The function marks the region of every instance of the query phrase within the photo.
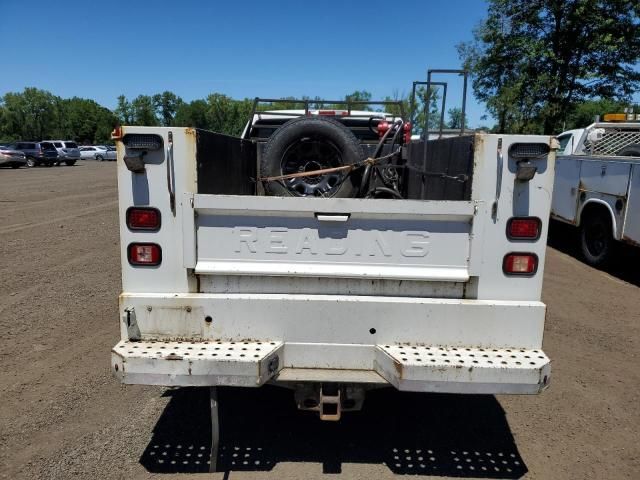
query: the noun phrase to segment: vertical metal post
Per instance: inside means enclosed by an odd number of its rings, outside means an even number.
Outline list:
[[[442,138],[444,123],[445,108],[446,102],[447,89],[447,85],[445,82],[443,90],[443,96],[441,110],[440,121],[439,138]]]
[[[249,119],[249,129],[248,127],[243,138],[247,140],[250,136],[251,129],[251,125],[253,125],[253,120],[256,113],[257,107],[258,107],[259,99],[258,97],[255,97],[253,103],[252,108],[251,115]]]
[[[429,129],[429,115],[430,113],[429,108],[430,104],[431,82],[431,77],[432,73],[429,69],[426,85],[426,99],[427,101],[425,107],[425,141],[428,141]],[[426,148],[425,150],[424,157],[426,161]]]
[[[426,177],[424,172],[428,171],[427,170],[427,156],[428,152],[429,130],[429,114],[431,87],[431,70],[428,70],[427,81],[426,86],[427,90],[426,95],[425,116],[424,137],[424,146],[423,155],[422,172],[421,193],[420,197],[424,199],[425,191],[425,185]]]
[[[210,467],[210,472],[217,472],[217,463],[219,448],[220,433],[219,420],[219,407],[217,387],[210,387],[210,401],[211,423],[211,444]]]
[[[463,84],[463,96],[462,103],[461,124],[462,122],[461,129],[461,135],[463,135],[465,130],[466,110],[467,85],[468,79],[468,73],[465,69],[463,72],[464,79]]]
[[[415,122],[414,114],[415,116],[415,103],[416,87],[418,83],[418,82],[414,81],[413,83],[412,90],[412,94],[410,100],[410,107],[409,118],[409,120],[413,126]]]

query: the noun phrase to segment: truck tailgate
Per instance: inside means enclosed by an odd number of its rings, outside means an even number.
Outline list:
[[[193,232],[189,248],[185,248],[185,266],[194,268],[197,274],[354,278],[464,282],[469,279],[469,258],[471,223],[474,212],[473,201],[415,201],[262,197],[243,197],[194,194],[183,203],[193,207],[193,215],[186,215],[184,233]]]

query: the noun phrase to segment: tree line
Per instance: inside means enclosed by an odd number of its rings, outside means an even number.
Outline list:
[[[47,91],[30,87],[21,92],[10,92],[0,98],[0,141],[58,139],[72,139],[82,144],[102,144],[110,142],[110,133],[116,125],[177,126],[200,128],[231,135],[239,135],[244,128],[254,107],[254,100],[247,98],[238,100],[221,93],[211,93],[206,98],[186,101],[174,93],[167,91],[153,95],[142,95],[129,99],[123,95],[117,97],[117,104],[113,111],[102,106],[93,100],[76,97],[64,99]],[[426,106],[429,105],[430,129],[437,129],[440,116],[438,91],[427,92],[424,87],[416,90],[414,125],[414,133],[420,133],[425,120]],[[344,110],[348,105],[327,103],[318,98],[303,97],[299,99],[288,97],[274,103],[262,102],[257,105],[256,111],[280,109],[303,109],[307,101],[310,109]],[[409,95],[396,93],[382,98],[383,102],[396,102],[391,105],[374,104],[370,105],[353,103],[352,110],[383,111],[408,118],[411,107]],[[364,89],[345,95],[344,99],[354,102],[372,101],[372,94]],[[460,128],[460,109],[449,109],[446,128]]]
[[[25,88],[23,92],[17,93],[7,93],[0,99],[0,140],[5,141],[21,140],[72,139],[89,143],[104,143],[110,138],[110,134],[118,118],[108,109],[89,99],[75,97],[68,99],[58,97],[47,91],[34,88]]]

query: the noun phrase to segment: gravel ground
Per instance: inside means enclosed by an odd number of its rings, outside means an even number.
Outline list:
[[[322,423],[313,415],[297,412],[289,391],[273,387],[247,391],[223,390],[221,396],[223,443],[221,466],[227,471],[214,478],[318,478],[332,473],[355,479],[388,478],[404,475],[430,475],[438,477],[640,479],[640,330],[640,254],[627,251],[623,268],[608,273],[592,269],[576,259],[568,245],[566,228],[552,231],[554,248],[548,248],[543,299],[548,305],[544,350],[554,360],[551,389],[538,396],[462,396],[402,394],[386,388],[370,395],[362,412],[346,416],[340,424]],[[118,338],[117,301],[120,286],[115,163],[82,162],[73,167],[0,170],[0,327],[4,333],[0,350],[0,474],[1,478],[58,479],[174,478],[212,478],[205,472],[209,445],[207,391],[136,386],[121,387],[109,374],[109,351]]]

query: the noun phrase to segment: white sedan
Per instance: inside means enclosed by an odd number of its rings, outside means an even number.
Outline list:
[[[116,153],[115,148],[101,145],[96,146],[84,146],[80,148],[81,159],[86,160],[96,160],[100,161],[109,160],[116,160]]]

